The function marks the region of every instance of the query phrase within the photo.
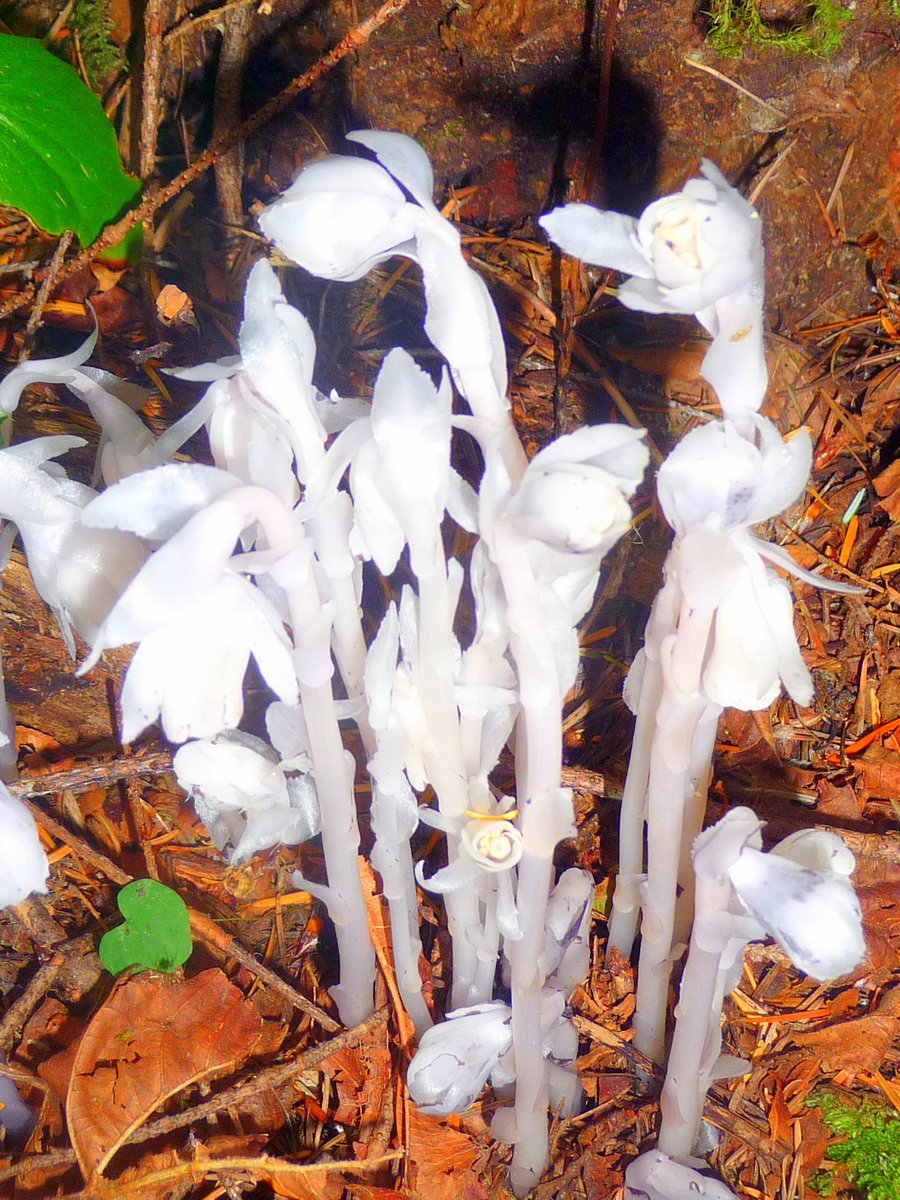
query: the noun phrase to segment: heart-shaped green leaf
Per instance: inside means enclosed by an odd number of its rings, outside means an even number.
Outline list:
[[[117,903],[120,911],[126,919],[125,923],[104,935],[99,946],[99,956],[106,969],[116,976],[129,968],[152,969],[171,973],[178,969],[189,957],[193,949],[188,911],[183,899],[174,891],[150,878],[131,882],[118,893]]]
[[[114,220],[137,195],[141,182],[122,171],[114,131],[96,95],[87,88],[73,69],[53,55],[38,40],[0,34],[0,203],[24,211],[40,228],[55,235],[71,228],[85,247],[94,242],[105,225]]]

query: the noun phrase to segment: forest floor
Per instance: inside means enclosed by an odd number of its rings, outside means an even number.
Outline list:
[[[755,201],[766,229],[769,392],[764,412],[786,430],[805,423],[816,439],[813,486],[768,532],[798,559],[865,588],[839,600],[795,582],[798,636],[817,689],[809,710],[780,698],[768,712],[724,714],[709,816],[745,801],[766,821],[767,843],[807,825],[837,830],[855,854],[869,956],[852,977],[821,985],[800,976],[772,945],[754,945],[726,1010],[726,1049],[749,1060],[749,1074],[713,1088],[705,1116],[720,1135],[714,1167],[745,1200],[805,1200],[852,1191],[816,1097],[900,1109],[900,457],[900,121],[900,23],[882,0],[860,0],[838,51],[820,59],[750,48],[737,60],[711,50],[694,0],[631,0],[605,7],[590,0],[398,0],[380,28],[341,41],[381,7],[371,0],[197,6],[147,3],[165,37],[141,74],[111,73],[99,89],[122,132],[125,161],[140,169],[140,98],[154,85],[160,114],[145,182],[174,183],[162,204],[148,190],[146,253],[140,269],[109,267],[71,249],[41,299],[37,334],[25,331],[35,289],[0,275],[0,347],[10,369],[27,341],[33,358],[70,350],[99,319],[99,362],[157,392],[143,415],[158,430],[179,416],[198,394],[158,372],[233,354],[245,272],[265,249],[253,219],[302,165],[362,125],[415,135],[434,160],[438,193],[497,303],[507,341],[515,418],[529,452],[589,420],[639,421],[658,455],[714,405],[697,372],[706,345],[692,322],[627,314],[606,291],[615,278],[554,254],[535,226],[541,211],[570,198],[637,214],[654,197],[679,189],[707,155]],[[27,1148],[0,1151],[0,1196],[50,1198],[279,1196],[339,1200],[476,1200],[503,1196],[508,1149],[490,1138],[491,1095],[458,1118],[418,1114],[402,1081],[408,1054],[389,966],[377,877],[369,876],[373,930],[384,958],[377,1015],[357,1030],[342,1031],[329,998],[330,936],[318,910],[288,882],[299,857],[306,876],[322,869],[315,845],[269,853],[233,869],[215,849],[171,775],[171,751],[157,734],[124,748],[117,736],[116,697],[131,652],[113,651],[80,679],[17,551],[0,591],[4,672],[20,745],[20,794],[30,803],[53,866],[50,891],[0,915],[0,1043],[39,1119]],[[578,833],[560,859],[593,870],[598,886],[592,973],[573,997],[586,1099],[583,1115],[553,1124],[551,1165],[535,1196],[614,1200],[628,1160],[651,1143],[659,1103],[635,1088],[630,1038],[634,983],[630,964],[604,969],[605,918],[616,861],[615,819],[632,729],[620,692],[660,579],[668,534],[648,488],[637,495],[635,528],[610,557],[582,638],[585,672],[567,707],[565,782],[576,789]],[[296,269],[282,272],[287,294],[317,327],[319,388],[366,395],[385,352],[398,342],[427,357],[418,273],[391,262],[356,285],[324,285]],[[195,949],[185,978],[153,974],[115,985],[95,954],[100,936],[117,922],[116,892],[133,877],[164,881],[188,902]],[[16,416],[16,437],[74,431],[90,441],[79,462],[87,479],[98,432],[59,390],[34,386]],[[207,171],[200,151],[308,70],[314,81],[247,137],[242,171],[223,153]],[[3,262],[32,261],[39,284],[56,243],[10,212],[0,235]],[[59,11],[44,0],[3,10],[11,32],[44,35]],[[438,909],[423,897],[423,916],[436,930],[426,970],[438,1004],[446,951]],[[112,2],[112,37],[123,46],[137,36],[127,4]],[[130,1054],[129,1096],[110,1061],[123,1044]],[[187,986],[193,1018],[182,1028],[170,1015]],[[336,66],[322,58],[337,44],[351,49]],[[252,683],[248,711],[259,713],[262,685]],[[82,58],[62,24],[61,49]]]

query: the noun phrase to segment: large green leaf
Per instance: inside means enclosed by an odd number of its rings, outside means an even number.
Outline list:
[[[40,227],[53,235],[74,229],[83,246],[89,246],[101,232],[136,196],[140,182],[122,171],[114,131],[97,97],[82,82],[73,69],[46,50],[39,40],[0,34],[0,203],[23,211]]]

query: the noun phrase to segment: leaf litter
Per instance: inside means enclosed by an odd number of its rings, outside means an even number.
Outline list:
[[[295,855],[281,851],[228,870],[174,787],[162,746],[149,773],[115,745],[103,678],[74,683],[19,563],[4,576],[4,609],[25,654],[10,672],[28,779],[48,778],[35,809],[54,865],[52,893],[3,920],[2,986],[8,997],[0,1038],[39,1118],[26,1148],[0,1148],[0,1189],[14,1186],[16,1196],[222,1195],[257,1183],[279,1196],[386,1200],[502,1197],[505,1152],[488,1135],[495,1101],[488,1095],[460,1119],[416,1113],[402,1085],[410,1033],[392,984],[379,883],[368,877],[371,925],[384,968],[379,1019],[346,1039],[330,1018],[321,922],[307,899],[280,901]],[[802,530],[779,529],[787,549],[809,568],[826,561],[869,586],[839,622],[820,595],[798,586],[798,618],[820,689],[814,709],[798,713],[780,700],[764,715],[729,714],[719,753],[713,816],[746,797],[767,821],[773,839],[812,821],[840,830],[857,856],[870,957],[859,977],[822,988],[798,977],[773,948],[754,946],[728,1012],[728,1048],[751,1059],[749,1076],[713,1090],[707,1115],[723,1136],[717,1165],[750,1199],[811,1200],[831,1135],[808,1100],[826,1079],[838,1094],[878,1096],[898,1108],[897,972],[900,943],[898,840],[893,824],[900,785],[900,699],[890,681],[900,676],[900,545],[894,528],[900,483],[890,435],[900,401],[896,288],[890,273],[891,248],[880,234],[864,243],[873,290],[870,311],[860,314],[829,303],[775,342],[769,415],[805,419],[816,436],[816,495],[808,495]],[[674,328],[670,345],[647,344],[641,322],[613,321],[604,283],[581,268],[568,271],[562,309],[580,320],[576,337],[557,313],[550,255],[527,229],[491,225],[492,204],[508,195],[477,184],[456,194],[467,244],[498,299],[516,365],[512,403],[530,449],[546,444],[557,420],[577,424],[625,395],[661,445],[709,406],[695,367],[701,349]],[[617,697],[661,559],[662,534],[651,510],[639,528],[639,560],[622,548],[585,635],[587,678],[570,705],[567,765],[582,783],[578,837],[566,850],[603,880],[616,861],[609,836],[630,731]],[[602,971],[603,920],[597,917],[595,970],[575,997],[589,1110],[554,1128],[554,1158],[540,1200],[586,1194],[610,1200],[622,1184],[622,1166],[652,1134],[657,1104],[631,1086],[631,971]],[[140,975],[111,986],[97,963],[95,946],[114,920],[115,891],[132,877],[156,876],[186,898],[199,951],[181,976]],[[100,318],[123,373],[164,344],[194,353],[197,331],[187,320],[151,328],[118,277],[112,290],[116,311]],[[417,305],[414,280],[391,278],[389,266],[366,299],[350,372],[361,389],[372,377],[373,354],[396,318]],[[219,303],[236,288],[212,252],[203,277],[185,265],[177,289],[203,318],[207,304],[225,341],[232,317]],[[457,24],[463,56],[516,35],[514,18],[485,2]],[[95,274],[48,304],[48,321],[88,328],[87,299],[104,294]],[[78,419],[44,389],[26,414],[46,431],[72,432]],[[435,926],[425,993],[440,1003],[447,953]],[[179,238],[209,240],[182,212],[160,239],[176,253]],[[539,4],[522,4],[521,25],[540,41]],[[198,998],[208,1024],[192,1021],[181,996]],[[114,684],[128,659],[122,651],[102,668]],[[163,399],[149,415],[163,425],[175,415]],[[73,770],[101,776],[91,792],[70,775]],[[315,850],[303,848],[303,874],[316,873]],[[862,487],[867,498],[854,518],[842,520]],[[860,151],[844,186],[859,190]],[[626,45],[641,25],[619,16]],[[496,176],[505,189],[520,185],[508,170]],[[363,47],[356,71],[372,71]],[[609,376],[596,382],[598,352]],[[423,898],[423,919],[436,920]]]

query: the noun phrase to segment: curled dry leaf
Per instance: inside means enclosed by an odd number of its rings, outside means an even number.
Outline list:
[[[80,1044],[73,1069],[66,1106],[66,1119],[73,1147],[86,1180],[102,1172],[124,1139],[169,1097],[194,1082],[234,1069],[250,1055],[261,1029],[259,1012],[219,969],[210,969],[189,980],[149,973],[120,982],[92,1020]]]

